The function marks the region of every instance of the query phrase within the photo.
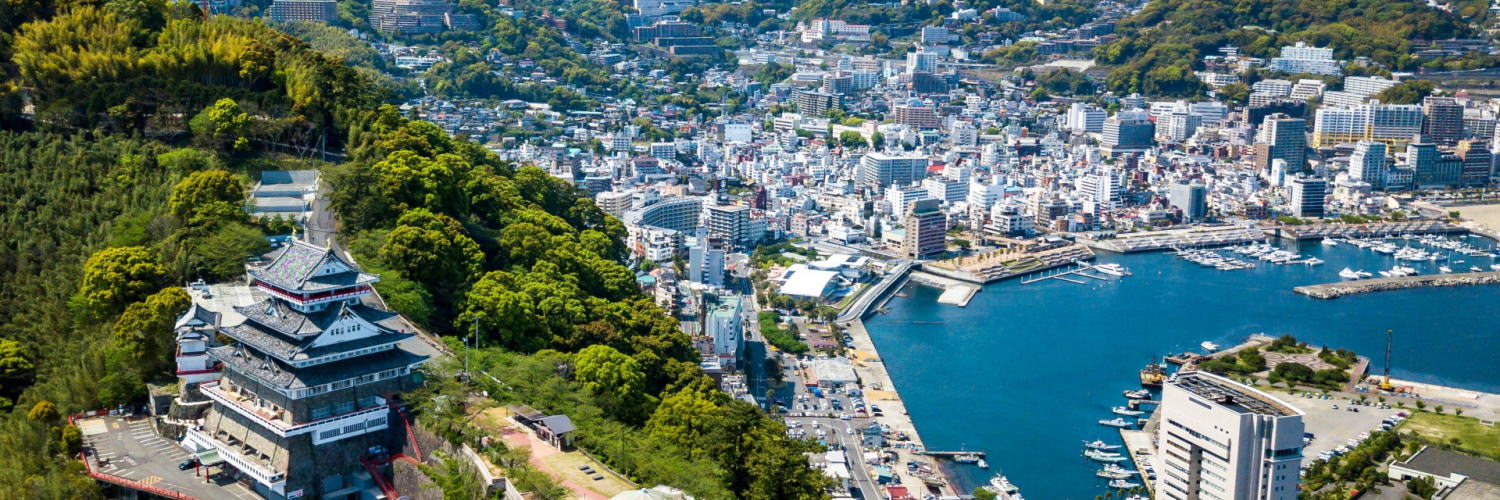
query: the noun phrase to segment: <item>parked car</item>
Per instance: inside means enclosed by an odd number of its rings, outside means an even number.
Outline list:
[[[193,457],[183,461],[178,464],[179,470],[186,470],[191,469],[197,466],[199,462],[197,458]]]

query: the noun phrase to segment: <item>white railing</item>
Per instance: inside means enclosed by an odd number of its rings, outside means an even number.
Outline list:
[[[360,420],[371,414],[388,411],[387,401],[383,398],[375,397],[375,405],[333,416],[297,424],[292,424],[283,420],[270,418],[262,414],[258,409],[249,407],[239,400],[219,389],[221,383],[216,381],[199,385],[202,393],[215,401],[256,422],[280,437],[291,437],[326,429],[333,426],[340,426],[349,421]]]
[[[249,475],[257,481],[268,486],[279,493],[285,488],[285,475],[269,469],[262,465],[246,457],[230,445],[214,438],[195,428],[188,428],[188,435],[194,441],[212,447],[217,450],[220,457],[240,471]]]

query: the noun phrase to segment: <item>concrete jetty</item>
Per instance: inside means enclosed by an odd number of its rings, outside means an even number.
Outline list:
[[[1302,240],[1321,239],[1327,237],[1335,238],[1358,237],[1363,238],[1397,236],[1411,234],[1459,234],[1469,232],[1468,228],[1450,224],[1444,221],[1430,220],[1414,220],[1410,221],[1382,222],[1357,224],[1331,223],[1279,226],[1267,228],[1267,231],[1278,233],[1282,238],[1292,240]]]
[[[972,298],[980,291],[979,287],[964,281],[922,271],[911,272],[910,281],[920,284],[944,290],[937,301],[941,304],[954,305],[961,307],[966,307]]]
[[[1393,290],[1428,287],[1500,284],[1500,272],[1478,272],[1474,273],[1460,273],[1380,278],[1294,287],[1294,292],[1320,299],[1332,299],[1348,295]]]
[[[882,407],[882,415],[873,419],[891,434],[902,433],[908,437],[909,441],[896,444],[893,450],[897,456],[895,463],[905,464],[908,460],[928,464],[935,471],[942,471],[937,458],[920,453],[926,448],[914,424],[909,416],[904,403],[860,317],[843,324],[853,341],[854,352],[852,356],[853,366],[865,393],[866,400]],[[928,492],[928,485],[923,479],[912,474],[901,474],[901,483],[912,492]],[[939,488],[941,494],[952,495],[959,493],[950,479],[944,478]],[[866,492],[867,497],[878,493]]]

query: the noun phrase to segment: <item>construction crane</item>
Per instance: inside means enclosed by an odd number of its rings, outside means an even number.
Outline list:
[[[1392,329],[1387,329],[1387,340],[1385,350],[1385,357],[1384,376],[1382,381],[1380,384],[1380,389],[1389,391],[1393,389],[1390,376],[1390,363],[1391,349]]]

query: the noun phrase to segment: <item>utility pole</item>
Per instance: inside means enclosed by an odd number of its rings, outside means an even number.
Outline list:
[[[475,342],[477,337],[477,316],[474,320],[473,326],[470,337],[465,343],[465,351],[464,372],[466,377],[472,378],[470,371],[470,352],[472,348],[470,345],[471,342]]]
[[[1387,329],[1387,339],[1385,351],[1385,356],[1384,377],[1380,385],[1381,390],[1391,390],[1393,387],[1390,381],[1390,359],[1392,347],[1392,329]]]

